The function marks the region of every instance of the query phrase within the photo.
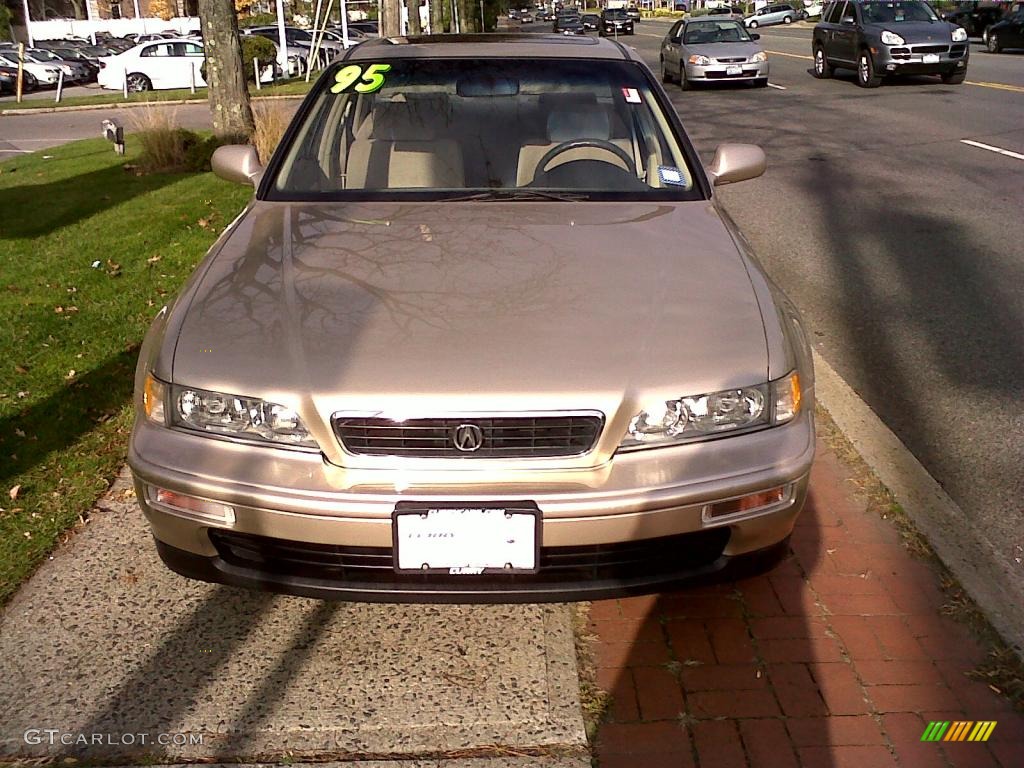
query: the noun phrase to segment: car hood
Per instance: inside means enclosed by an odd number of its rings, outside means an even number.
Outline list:
[[[315,403],[321,415],[338,410],[395,410],[415,396],[437,410],[599,409],[609,414],[643,396],[675,397],[764,382],[769,367],[764,325],[745,262],[711,202],[683,203],[566,203],[296,204],[257,202],[239,221],[188,296],[179,302],[172,378],[177,383],[291,403]]]
[[[750,42],[687,44],[683,46],[684,50],[691,54],[699,54],[715,59],[744,57],[748,58],[761,50],[761,46],[757,42],[751,41]]]
[[[939,43],[952,44],[951,34],[957,25],[946,22],[903,22],[899,23],[873,24],[876,34],[880,34],[883,29],[899,35],[908,43]]]

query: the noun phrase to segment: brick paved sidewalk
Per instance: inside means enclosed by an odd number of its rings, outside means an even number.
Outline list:
[[[661,595],[593,603],[590,616],[595,635],[599,686],[613,695],[611,710],[598,732],[595,752],[602,768],[721,767],[777,768],[976,767],[1021,768],[1024,764],[1024,718],[985,684],[965,677],[986,653],[963,625],[939,613],[945,600],[934,567],[908,554],[894,528],[856,495],[852,471],[821,441],[812,479],[811,496],[792,538],[792,555],[770,574],[735,583]],[[989,743],[921,743],[920,738],[929,720],[998,720]]]

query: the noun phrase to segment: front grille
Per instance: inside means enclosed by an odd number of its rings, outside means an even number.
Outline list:
[[[595,413],[588,414],[490,417],[472,417],[417,418],[397,421],[388,418],[336,416],[332,421],[336,434],[347,452],[358,455],[433,458],[519,458],[564,457],[584,454],[591,450],[599,437],[604,417]],[[479,428],[480,444],[477,450],[469,451],[456,449],[455,434],[458,427],[470,425]]]
[[[472,588],[473,584],[541,585],[610,580],[649,579],[694,571],[712,564],[721,556],[730,536],[729,528],[721,527],[698,532],[612,544],[541,548],[538,573],[528,574],[493,573],[476,576],[436,574],[401,573],[395,571],[391,547],[359,547],[297,542],[211,528],[209,535],[221,558],[230,565],[277,575],[354,584],[437,585],[449,584]]]
[[[716,61],[720,63],[745,63],[748,59],[745,57],[728,57],[726,58],[717,58]]]
[[[914,54],[940,53],[946,53],[949,49],[949,45],[916,45],[911,47]]]
[[[966,50],[966,45],[953,45],[951,47],[950,54],[952,58],[957,58],[961,57],[965,54]]]

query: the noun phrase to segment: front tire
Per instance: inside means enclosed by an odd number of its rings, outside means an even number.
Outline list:
[[[881,84],[882,78],[876,73],[870,53],[866,49],[861,51],[858,58],[857,75],[857,82],[860,87],[865,88],[876,88]]]
[[[829,64],[822,46],[817,46],[814,51],[814,76],[819,79],[828,79],[832,77],[834,72],[834,67]]]
[[[956,85],[961,84],[965,81],[966,75],[966,71],[958,71],[956,72],[944,73],[941,75],[941,79],[944,84],[952,84]]]
[[[131,73],[127,75],[127,90],[130,92],[140,92],[152,90],[153,88],[151,80],[145,75],[141,73]]]
[[[793,22],[793,18],[792,17],[787,15],[783,19],[783,23],[787,25],[792,23]]]
[[[1002,51],[1002,45],[997,33],[990,32],[986,45],[987,49],[990,53],[997,54]]]
[[[766,88],[769,82],[768,78],[758,78],[753,81],[754,88]]]
[[[754,29],[758,28],[758,23],[755,19],[755,21],[752,21],[747,25],[749,29]]]
[[[679,76],[679,85],[681,90],[686,91],[693,89],[693,83],[689,81],[686,75],[684,66],[680,63]]]

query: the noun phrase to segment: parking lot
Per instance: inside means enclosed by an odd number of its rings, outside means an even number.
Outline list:
[[[768,155],[768,172],[760,179],[715,191],[770,273],[804,313],[816,353],[895,434],[955,501],[957,517],[936,534],[962,537],[985,554],[990,599],[1024,605],[1024,440],[1024,419],[1015,405],[1024,393],[1024,301],[1019,217],[1024,198],[1024,54],[989,55],[974,41],[967,83],[943,86],[936,78],[909,78],[869,91],[858,88],[850,71],[826,81],[811,77],[810,25],[759,29],[772,68],[768,89],[729,85],[684,92],[670,83],[666,90],[705,163],[722,142],[758,143]],[[570,610],[564,607],[386,607],[311,602],[185,582],[161,568],[123,476],[88,529],[38,573],[4,613],[1,758],[24,750],[22,731],[39,723],[77,732],[142,730],[215,734],[204,746],[172,753],[183,759],[278,760],[323,756],[418,760],[417,766],[473,757],[483,764],[579,766],[588,761],[577,696]],[[1020,765],[1019,715],[987,686],[964,675],[984,660],[984,646],[940,612],[946,603],[936,570],[910,558],[893,528],[861,494],[862,471],[827,447],[815,470],[810,507],[794,537],[793,555],[773,576],[687,593],[594,603],[589,627],[596,634],[597,682],[614,697],[597,753],[603,768],[645,760],[652,766],[822,767]],[[106,110],[0,118],[0,160],[97,133]],[[1000,719],[1000,739],[977,750],[932,750],[914,735],[930,718]],[[626,39],[657,72],[660,42],[671,23],[646,20]],[[31,756],[120,762],[126,752],[116,746],[97,751],[30,749]],[[206,105],[174,106],[184,126],[206,125]]]

